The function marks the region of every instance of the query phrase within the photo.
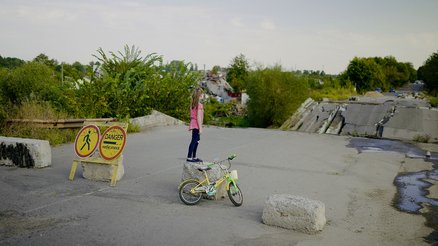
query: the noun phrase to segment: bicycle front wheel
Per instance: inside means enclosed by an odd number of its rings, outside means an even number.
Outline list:
[[[195,205],[200,202],[200,201],[202,197],[202,192],[191,192],[191,190],[195,187],[200,184],[200,182],[195,180],[188,180],[183,182],[180,186],[179,191],[179,196],[183,203],[187,205]]]
[[[229,188],[227,191],[229,197],[232,203],[236,206],[241,206],[243,203],[243,196],[241,190],[236,183],[235,187],[234,184],[231,182],[228,184]]]

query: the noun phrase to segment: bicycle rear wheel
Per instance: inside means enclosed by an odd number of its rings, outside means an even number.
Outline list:
[[[229,188],[227,191],[229,197],[232,203],[236,206],[241,206],[243,203],[243,196],[241,190],[238,186],[239,185],[234,186],[232,182],[231,182],[228,184]],[[237,190],[236,188],[237,186]]]
[[[192,193],[191,190],[195,187],[200,184],[200,182],[195,180],[188,180],[183,182],[180,186],[179,191],[179,196],[183,203],[187,205],[195,205],[200,202],[200,201],[202,197],[202,192],[198,192]]]

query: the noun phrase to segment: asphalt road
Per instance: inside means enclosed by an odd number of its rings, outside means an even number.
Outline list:
[[[52,167],[38,170],[0,167],[0,245],[296,245],[368,245],[382,242],[387,245],[399,245],[423,242],[416,233],[425,228],[422,217],[396,211],[390,204],[396,190],[392,183],[400,167],[401,154],[392,153],[360,154],[354,149],[346,147],[350,138],[344,137],[260,129],[228,129],[208,127],[202,135],[198,152],[199,157],[208,160],[226,158],[229,153],[238,154],[232,166],[239,171],[239,185],[243,191],[244,203],[241,207],[234,207],[228,199],[216,201],[204,200],[196,206],[187,206],[180,201],[177,191],[190,138],[185,126],[155,127],[140,133],[129,134],[124,156],[125,160],[125,175],[113,188],[106,182],[95,182],[82,178],[80,165],[74,181],[67,180],[72,161],[75,157],[72,143],[52,148]],[[265,225],[260,221],[264,204],[269,195],[283,193],[298,195],[322,201],[326,206],[327,225],[320,234],[310,235]],[[406,222],[407,229],[399,225]]]

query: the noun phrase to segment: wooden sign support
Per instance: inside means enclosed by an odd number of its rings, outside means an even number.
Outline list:
[[[92,121],[88,122],[84,122],[84,126],[91,125],[95,125],[101,128],[108,128],[108,130],[113,127],[115,127],[118,129],[123,129],[124,133],[122,132],[124,137],[123,141],[124,141],[119,152],[113,157],[110,158],[106,157],[105,160],[99,152],[99,157],[88,157],[82,158],[78,155],[79,159],[74,159],[71,168],[69,176],[69,180],[73,180],[74,178],[78,163],[83,162],[98,164],[102,165],[110,165],[114,166],[113,172],[112,174],[110,186],[114,186],[116,185],[118,169],[119,165],[122,165],[123,158],[120,158],[121,155],[126,142],[126,134],[128,127],[128,123],[122,122],[94,122]],[[101,145],[104,139],[106,130],[99,141],[99,145]]]

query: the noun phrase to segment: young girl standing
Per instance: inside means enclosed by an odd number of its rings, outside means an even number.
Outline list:
[[[204,114],[203,105],[200,100],[203,94],[202,88],[196,88],[192,94],[192,100],[190,114],[191,119],[189,127],[189,131],[192,131],[192,136],[188,151],[187,161],[192,162],[202,162],[202,160],[196,157],[197,148],[200,140],[200,135],[202,132],[202,128],[203,118]]]

